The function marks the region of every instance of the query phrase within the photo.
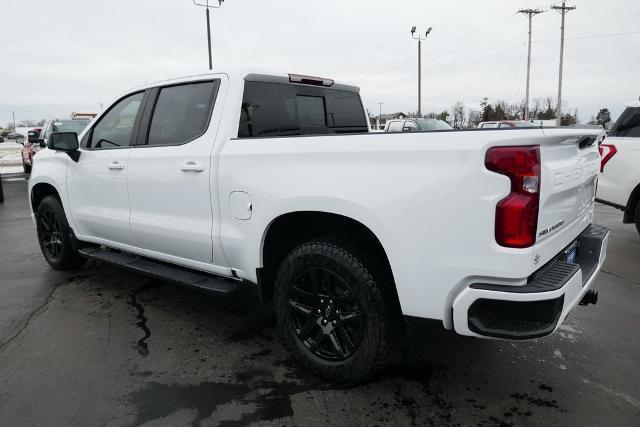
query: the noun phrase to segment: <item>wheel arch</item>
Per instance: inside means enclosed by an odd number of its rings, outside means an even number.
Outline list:
[[[260,249],[261,265],[257,272],[258,284],[263,301],[267,302],[271,301],[273,294],[273,285],[278,266],[290,250],[303,243],[317,238],[329,236],[346,237],[369,249],[381,266],[381,270],[388,274],[388,280],[393,289],[395,298],[399,299],[390,260],[381,240],[366,224],[349,216],[331,212],[321,211],[302,210],[284,213],[273,219],[264,231]]]
[[[635,214],[636,208],[640,200],[640,184],[638,184],[633,190],[630,195],[626,205],[623,218],[623,223],[628,224],[626,223],[631,223],[635,222]]]
[[[61,196],[58,190],[52,184],[45,182],[39,182],[32,187],[30,193],[30,200],[32,212],[35,213],[40,203],[45,197],[49,196],[53,196],[57,198],[61,203],[64,207]]]

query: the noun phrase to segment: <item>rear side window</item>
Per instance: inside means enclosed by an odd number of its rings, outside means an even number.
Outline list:
[[[388,132],[402,132],[403,128],[403,122],[401,121],[394,121],[389,124]]]
[[[179,145],[190,141],[202,135],[207,129],[217,90],[217,81],[209,81],[166,87],[160,89],[149,128],[148,145]]]
[[[300,85],[247,81],[245,85],[238,134],[238,138],[346,133],[368,132],[368,126],[359,95],[355,92]]]
[[[627,107],[614,125],[609,133],[609,136],[622,137],[640,137],[640,107]]]

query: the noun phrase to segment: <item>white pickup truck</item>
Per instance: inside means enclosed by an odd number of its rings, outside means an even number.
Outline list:
[[[305,366],[332,380],[352,382],[364,379],[385,365],[402,337],[404,315],[437,320],[461,335],[520,340],[551,334],[578,303],[594,302],[597,296],[591,288],[606,253],[608,229],[592,224],[594,194],[599,170],[598,131],[581,129],[531,129],[371,133],[358,88],[327,79],[296,75],[244,73],[209,73],[149,84],[124,93],[80,134],[53,133],[34,165],[29,184],[30,199],[43,256],[54,269],[79,268],[88,257],[225,296],[241,286],[256,284],[265,303],[272,303],[285,340]]]

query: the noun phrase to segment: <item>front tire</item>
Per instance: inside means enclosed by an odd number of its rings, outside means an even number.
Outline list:
[[[276,316],[287,345],[307,368],[328,379],[345,383],[355,383],[365,380],[384,367],[397,348],[402,336],[402,318],[390,275],[373,271],[381,264],[375,262],[375,257],[347,244],[336,243],[331,239],[324,239],[303,244],[291,251],[281,263],[276,277],[274,299]]]
[[[37,233],[39,242],[43,256],[52,268],[56,270],[70,270],[79,268],[87,261],[76,252],[73,248],[71,241],[71,230],[69,226],[62,206],[59,200],[52,196],[46,196],[38,206],[36,214]]]

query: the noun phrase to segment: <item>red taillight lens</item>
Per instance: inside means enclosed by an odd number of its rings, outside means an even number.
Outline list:
[[[511,181],[511,193],[496,205],[495,236],[498,245],[515,248],[526,248],[535,244],[539,206],[539,195],[541,174],[539,146],[509,146],[505,147],[493,147],[486,152],[485,163],[488,170],[508,176]]]
[[[615,146],[610,144],[600,144],[599,149],[599,150],[601,157],[601,165],[600,172],[604,172],[604,168],[607,163],[617,152],[617,150]],[[605,151],[606,148],[606,153]]]

